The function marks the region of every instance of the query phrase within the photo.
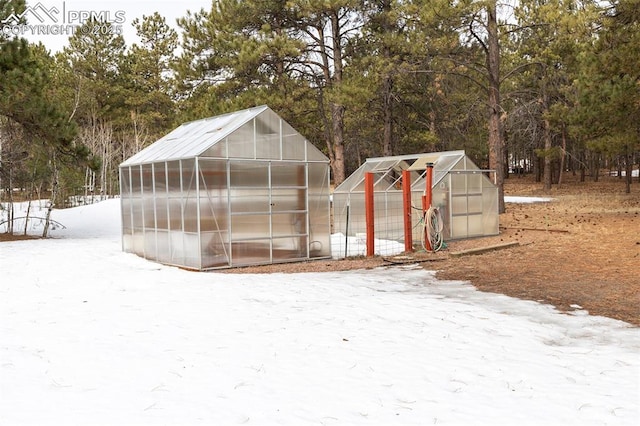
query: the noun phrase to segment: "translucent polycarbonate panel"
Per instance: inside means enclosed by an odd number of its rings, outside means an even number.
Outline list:
[[[450,173],[451,183],[451,188],[452,194],[467,194],[467,176],[464,174],[454,173]]]
[[[121,167],[120,170],[120,182],[121,194],[123,197],[126,196],[130,196],[131,189],[130,180],[130,168],[128,167]]]
[[[200,193],[200,211],[201,231],[216,231],[228,229],[228,210],[229,204],[227,186],[227,166],[226,161],[206,160],[199,159],[200,177],[199,189]]]
[[[498,191],[498,187],[486,187],[483,192],[483,217],[484,235],[499,235],[499,220]]]
[[[323,154],[318,155],[319,151],[301,135],[296,131],[286,122],[282,120],[282,158],[286,160],[305,160],[305,151],[308,151],[311,156],[310,160],[321,160],[325,159]]]
[[[162,229],[166,230],[169,229],[168,210],[168,199],[165,197],[157,197],[155,200],[156,225],[156,229]]]
[[[217,196],[219,189],[227,187],[227,166],[226,161],[220,160],[215,160],[199,159],[200,191],[202,195],[203,192],[210,191],[211,196]]]
[[[144,257],[144,246],[145,248],[144,232],[140,229],[134,229],[132,239],[132,251],[139,256]]]
[[[123,233],[130,233],[133,227],[131,211],[131,199],[127,197],[127,198],[123,197],[121,200],[121,209],[122,227]]]
[[[145,258],[155,260],[157,259],[156,235],[155,230],[154,229],[150,230],[145,230],[144,235],[144,244]]]
[[[308,163],[308,189],[311,194],[323,194],[326,196],[326,200],[328,201],[330,188],[329,187],[329,166],[325,163]]]
[[[228,266],[229,262],[230,248],[228,238],[228,234],[225,232],[203,232],[201,235],[201,246],[202,268],[212,268]]]
[[[486,174],[482,173],[481,172],[482,184],[483,190],[490,189],[496,190],[497,192],[497,188],[496,186],[493,182]]]
[[[198,232],[198,212],[197,199],[194,197],[190,197],[183,200],[184,228],[185,232]]]
[[[306,236],[294,236],[296,237],[274,238],[273,241],[273,262],[307,258],[307,244],[308,240]]]
[[[180,166],[180,161],[172,161],[166,163],[167,176],[168,180],[168,193],[170,197],[182,197]]]
[[[443,235],[445,239],[450,238],[450,196],[447,184],[449,179],[447,178],[433,190],[432,197],[432,206],[439,210],[443,225]],[[419,201],[415,199],[415,194],[412,194],[413,198],[412,204],[415,205]],[[415,224],[420,223],[421,217],[418,215],[417,221],[411,222]],[[418,233],[418,238],[421,238],[420,233]],[[422,212],[418,211],[418,212],[421,216]],[[414,241],[415,239],[415,229],[414,231]]]
[[[141,196],[142,192],[142,184],[140,170],[140,166],[131,166],[131,196],[136,197]]]
[[[142,229],[144,221],[143,212],[143,202],[142,198],[131,198],[132,216],[132,223],[134,229]]]
[[[235,266],[239,266],[271,262],[271,239],[255,239],[232,243],[232,264]]]
[[[468,212],[467,197],[463,195],[459,196],[451,196],[451,210],[454,215],[465,214]]]
[[[155,188],[155,192],[156,196],[164,195],[167,191],[166,178],[166,165],[164,162],[154,163],[153,166],[154,180]]]
[[[481,195],[469,195],[467,199],[467,203],[468,213],[470,214],[477,213],[481,213],[483,210],[483,196]]]
[[[133,241],[133,237],[132,233],[122,234],[122,242],[123,250],[128,253],[134,253]]]
[[[319,149],[311,143],[312,142],[307,141],[306,146],[307,157],[307,161],[315,161],[326,162],[328,161],[328,157]]]
[[[143,225],[145,229],[155,229],[155,206],[154,199],[152,195],[145,195],[143,198],[143,213],[144,221]]]
[[[262,113],[255,118],[256,146],[256,158],[263,159],[281,159],[280,147],[281,143],[280,122],[280,118],[276,114],[269,110]]]
[[[270,237],[270,215],[265,214],[263,215],[235,215],[231,216],[231,222],[232,240],[234,241],[259,237]]]
[[[201,154],[201,158],[202,157],[228,158],[227,151],[227,142],[226,138],[219,141],[214,144]]]
[[[374,172],[374,192],[397,191],[401,191],[401,185],[402,173],[392,169],[382,172]]]
[[[267,188],[269,187],[269,166],[268,162],[244,162],[230,161],[230,181],[231,187],[251,187],[258,188],[262,187]]]
[[[464,155],[454,154],[456,155],[442,155],[435,164],[434,169],[440,171],[461,170],[465,170]]]
[[[467,175],[467,189],[469,194],[481,194],[483,186],[483,175],[480,173],[472,173]]]
[[[255,158],[254,122],[253,119],[234,131],[227,137],[228,151],[229,158]]]
[[[176,230],[183,231],[182,218],[182,200],[178,198],[168,198],[169,208],[169,226],[170,230]]]
[[[302,187],[306,186],[306,168],[305,163],[271,163],[271,185],[274,187]]]
[[[392,168],[399,163],[400,160],[396,159],[377,159],[379,160],[372,161],[368,160],[367,162],[370,166],[368,171],[374,172],[379,171],[383,172],[388,170]]]
[[[200,269],[200,259],[201,261],[199,238],[198,234],[190,233],[184,233],[184,254],[182,266],[189,268]]]
[[[446,171],[440,171],[434,170],[432,178],[432,186],[434,187],[438,185],[444,180],[448,180],[448,172]]]
[[[157,248],[157,261],[167,263],[171,261],[171,249],[170,245],[169,232],[164,230],[158,230],[156,234]]]
[[[280,144],[279,135],[256,135],[256,158],[261,159],[272,159],[276,160],[281,158],[280,151]]]
[[[152,164],[145,164],[141,166],[142,176],[142,181],[143,193],[146,195],[153,195],[153,183],[154,177],[153,172],[153,168]]]
[[[498,205],[498,187],[486,187],[483,191],[483,203],[485,212],[494,214],[498,215],[499,206]]]
[[[169,242],[171,250],[169,263],[176,265],[184,265],[184,235],[182,231],[169,231]]]
[[[468,215],[468,237],[480,236],[484,235],[483,218],[482,214],[477,214],[473,215]]]
[[[328,164],[322,163],[308,163],[308,170],[309,180],[308,193],[309,237],[309,255],[311,258],[326,257],[331,256],[331,209],[329,201],[330,192],[329,183],[329,169]]]
[[[347,233],[347,219],[350,213],[350,207],[348,212],[347,207],[348,194],[342,193],[338,194],[334,193],[332,197],[333,219],[331,233]],[[314,228],[313,222],[311,220],[313,216],[313,210],[311,202],[312,196],[310,195],[310,231],[313,232]]]
[[[353,183],[353,185],[348,192],[349,193],[360,193],[360,194],[364,193],[365,189],[365,175],[364,173],[360,176],[360,180],[358,181],[355,180],[349,183]]]
[[[461,238],[465,238],[468,236],[467,221],[467,215],[461,216],[453,216],[452,219],[451,226],[452,230],[451,235],[452,233],[452,238],[456,239]]]
[[[480,168],[467,157],[465,155],[464,160],[465,170],[480,170]]]
[[[268,188],[263,189],[233,189],[230,194],[229,203],[230,204],[232,213],[259,213],[268,214],[270,210],[270,200]]]
[[[278,237],[292,235],[307,234],[307,217],[306,213],[281,213],[281,214],[272,214],[272,237]]]
[[[309,195],[309,236],[310,240],[309,247],[309,255],[313,258],[331,256],[331,234],[330,211],[327,194],[318,193]]]
[[[200,232],[213,231],[224,231],[228,230],[229,223],[228,220],[227,198],[209,197],[200,197]]]
[[[290,210],[302,211],[306,210],[307,193],[305,189],[279,188],[273,188],[271,196],[271,208],[273,212],[292,211]]]
[[[199,239],[198,234],[175,232],[170,233],[171,255],[171,259],[168,263],[184,267],[196,269],[200,269],[200,247],[198,243]]]
[[[234,241],[231,245],[231,261],[234,266],[240,266],[261,263],[271,263],[271,239],[248,239],[243,241]]]
[[[182,197],[191,197],[195,196],[197,184],[196,185],[195,162],[194,158],[189,160],[181,160],[182,174]]]
[[[441,209],[449,204],[449,193],[448,188],[444,185],[436,187],[432,191],[432,206]]]
[[[358,168],[357,170],[344,180],[342,184],[335,188],[334,194],[344,193],[348,193],[353,191],[362,190],[363,186],[364,173],[369,170],[369,164],[365,163],[365,164]]]
[[[121,165],[126,165],[191,157],[200,155],[210,147],[226,137],[244,123],[252,120],[252,118],[264,111],[270,109],[266,106],[262,106],[191,122],[185,123],[151,145],[125,161]]]

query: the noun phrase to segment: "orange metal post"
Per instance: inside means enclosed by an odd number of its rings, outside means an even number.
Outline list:
[[[426,168],[427,166],[426,173],[426,194],[425,192],[426,198],[426,210],[430,209],[432,202],[432,195],[433,173],[433,163],[427,163]]]
[[[430,220],[427,216],[427,210],[431,207],[432,201],[432,192],[433,170],[433,163],[426,163],[426,172],[425,195],[423,198],[423,219],[426,221]],[[425,245],[426,250],[432,251],[431,244],[427,235],[427,230],[428,224],[425,224],[425,233],[424,237]]]
[[[411,217],[412,219],[411,202],[411,182],[410,171],[406,170],[403,170],[402,175],[403,202],[404,224],[404,231],[405,251],[409,252],[413,250],[412,232],[412,224]]]
[[[365,208],[366,230],[366,256],[370,257],[374,255],[374,204],[374,193],[373,189],[374,177],[373,173],[367,172],[365,175]]]

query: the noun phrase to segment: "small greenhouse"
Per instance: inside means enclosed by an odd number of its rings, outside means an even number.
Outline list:
[[[422,220],[422,197],[425,192],[427,163],[433,163],[432,188],[432,206],[439,209],[443,224],[442,237],[446,240],[462,239],[472,237],[495,235],[499,234],[498,189],[485,174],[487,170],[482,170],[467,157],[464,150],[377,158],[370,158],[333,191],[334,216],[334,231],[351,235],[361,235],[366,232],[365,215],[365,173],[373,172],[375,217],[374,221],[375,239],[398,241],[404,240],[402,172],[406,170],[410,171],[412,216],[411,220],[413,241],[420,241],[422,237],[420,224]]]
[[[200,270],[331,257],[329,170],[329,159],[268,107],[262,106],[186,123],[120,164],[123,250],[165,264]]]

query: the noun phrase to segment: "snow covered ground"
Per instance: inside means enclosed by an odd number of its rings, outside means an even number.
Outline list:
[[[506,203],[529,203],[546,202],[550,202],[554,200],[552,198],[544,197],[534,197],[512,196],[505,196],[504,199]]]
[[[420,267],[392,267],[358,272],[248,275],[190,272],[153,263],[121,251],[117,199],[88,206],[54,212],[54,218],[67,227],[53,231],[53,239],[0,243],[0,425],[148,425],[246,424],[316,425],[466,424],[481,425],[637,425],[640,421],[640,329],[618,321],[590,315],[580,308],[571,315],[558,313],[550,306],[477,291],[468,283],[439,281]]]

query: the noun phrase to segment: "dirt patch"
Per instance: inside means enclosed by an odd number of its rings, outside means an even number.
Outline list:
[[[624,194],[624,183],[614,178],[606,178],[598,182],[578,182],[576,178],[567,176],[568,183],[554,188],[548,194],[541,190],[542,184],[533,182],[529,177],[507,179],[505,195],[551,197],[551,202],[523,204],[509,202],[500,218],[501,231],[499,236],[450,242],[445,250],[437,253],[416,253],[411,255],[426,269],[437,271],[437,277],[441,279],[469,281],[482,291],[493,292],[554,305],[562,311],[571,311],[580,307],[595,315],[601,315],[625,321],[640,326],[640,184],[634,182],[631,194]],[[380,257],[270,265],[226,270],[225,273],[279,273],[337,271],[355,269],[367,269],[390,264]],[[517,246],[476,255],[453,257],[450,253],[477,248],[508,243],[519,242]]]
[[[4,233],[0,233],[0,242],[7,241],[29,240],[34,239],[39,239],[39,237],[27,235],[15,235]]]
[[[615,179],[596,183],[575,183],[558,188],[546,194],[525,180],[519,181],[516,177],[505,186],[505,192],[511,195],[535,195],[552,197],[553,201],[546,203],[522,204],[507,204],[507,212],[499,217],[502,228],[499,236],[451,243],[447,250],[454,251],[501,242],[518,241],[521,245],[510,249],[486,253],[479,256],[450,257],[448,261],[439,266],[438,278],[471,281],[478,289],[552,304],[561,310],[569,311],[578,305],[594,315],[602,315],[640,325],[640,185],[635,184],[631,194],[624,194],[624,185]]]

